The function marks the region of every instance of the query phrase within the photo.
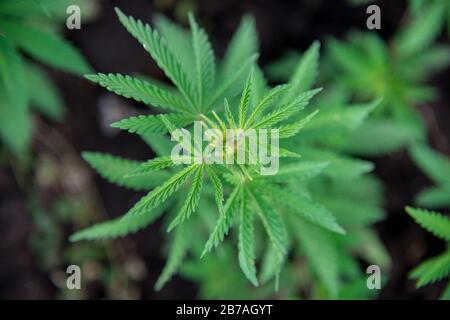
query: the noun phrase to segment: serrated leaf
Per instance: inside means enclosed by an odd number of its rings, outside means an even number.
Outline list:
[[[232,113],[227,99],[225,97],[224,102],[224,106],[226,119],[228,123],[231,128],[237,128],[234,118],[233,114]]]
[[[179,224],[183,223],[184,221],[188,219],[193,212],[195,212],[198,206],[203,185],[203,175],[204,165],[198,165],[195,170],[194,176],[193,178],[193,182],[189,191],[186,199],[183,206],[180,211],[175,218],[170,224],[167,231],[170,231]]]
[[[283,263],[287,254],[289,244],[287,232],[284,222],[282,218],[279,213],[274,210],[272,206],[269,205],[265,199],[256,192],[251,191],[253,190],[248,190],[249,195],[252,200],[252,204],[263,224],[264,228],[266,231],[277,256],[278,265],[276,274],[279,274]]]
[[[97,83],[110,91],[127,98],[131,98],[139,102],[175,111],[184,112],[190,112],[189,105],[182,97],[176,95],[163,88],[151,83],[127,75],[115,74],[106,74],[100,73],[98,74],[84,76],[91,81]]]
[[[195,67],[193,63],[194,59],[194,55],[192,42],[192,38],[189,32],[182,27],[176,24],[162,15],[157,13],[153,20],[157,29],[165,40],[171,52],[176,56],[180,63],[186,71],[187,75],[192,83],[194,83],[195,77]]]
[[[110,182],[118,185],[136,190],[148,190],[155,187],[166,180],[170,176],[165,172],[155,172],[144,177],[124,177],[128,174],[141,168],[141,162],[136,161],[98,152],[83,152],[82,157],[104,178]]]
[[[253,71],[251,71],[241,96],[238,112],[238,124],[239,128],[242,128],[244,124],[245,120],[245,119],[249,105],[251,96]]]
[[[262,119],[256,122],[253,126],[254,129],[263,128],[270,128],[282,121],[288,118],[301,110],[308,105],[309,101],[318,93],[323,89],[320,88],[312,90],[302,93],[293,100],[283,105],[276,110],[263,117]]]
[[[177,271],[180,267],[184,257],[188,249],[190,235],[188,232],[190,231],[186,225],[181,225],[175,232],[165,266],[155,285],[155,290],[159,291],[172,277]]]
[[[241,199],[242,188],[240,186],[236,186],[233,191],[227,200],[223,212],[220,216],[214,229],[207,241],[204,249],[201,256],[202,257],[220,244],[228,233],[229,230],[233,222],[234,215],[238,209],[239,204],[239,200]]]
[[[121,22],[125,27],[143,46],[146,51],[149,52],[152,57],[175,85],[194,109],[195,109],[194,103],[196,94],[194,89],[190,83],[187,75],[180,63],[169,49],[166,44],[157,31],[152,29],[149,25],[124,14],[116,7],[116,12]]]
[[[285,191],[278,187],[271,186],[268,190],[268,196],[281,200],[282,199],[281,203],[285,206],[290,209],[291,212],[299,215],[303,218],[330,231],[340,234],[346,234],[345,230],[340,226],[335,217],[328,209],[319,203],[315,202],[308,197],[299,193],[293,193],[289,191]]]
[[[215,65],[214,54],[206,32],[198,26],[192,14],[189,14],[189,21],[191,28],[193,46],[195,62],[197,95],[197,104],[202,111],[205,102],[210,94],[210,89],[215,80]]]
[[[450,274],[450,251],[445,252],[445,253],[427,260],[410,272],[410,277],[414,279],[418,279],[417,284],[418,288],[428,284],[433,283],[442,279]]]
[[[249,128],[253,123],[254,121],[258,119],[265,109],[276,99],[281,96],[289,90],[289,85],[279,85],[269,91],[254,108],[252,112],[248,118],[245,125],[245,128]]]
[[[279,138],[281,139],[288,138],[292,137],[296,135],[316,116],[319,111],[320,110],[315,110],[310,114],[293,123],[288,124],[281,126],[278,128],[279,132]]]
[[[176,165],[173,160],[171,156],[166,156],[162,157],[157,157],[140,164],[139,168],[137,170],[130,172],[126,175],[126,177],[130,177],[142,175],[146,175],[162,169],[171,167]]]
[[[157,187],[151,191],[145,196],[135,205],[134,212],[138,214],[144,211],[153,209],[165,201],[175,192],[181,187],[197,168],[197,165],[192,165],[185,168],[174,175],[167,180],[161,185]]]
[[[162,119],[165,116],[170,122],[179,127],[184,127],[188,125],[193,122],[195,118],[193,116],[173,113],[169,114],[159,115],[144,115],[134,116],[112,123],[111,126],[119,129],[126,130],[131,133],[135,133],[140,135],[144,135],[150,133],[166,133],[168,130]]]
[[[215,173],[214,169],[207,165],[206,164],[205,169],[205,170],[209,177],[214,188],[215,200],[217,206],[220,214],[224,214],[223,205],[223,187],[220,179],[216,173]]]
[[[258,286],[258,282],[256,277],[255,254],[255,241],[253,221],[253,212],[248,209],[247,204],[247,200],[244,192],[242,198],[240,202],[240,223],[238,245],[238,254],[239,262],[241,269],[247,278],[254,286]]]
[[[436,236],[446,241],[450,241],[450,219],[447,217],[437,212],[431,211],[424,209],[418,209],[407,207],[406,210],[414,219],[419,225]]]
[[[125,236],[131,233],[134,233],[146,227],[160,217],[167,207],[166,205],[162,205],[146,212],[142,214],[138,215],[131,211],[123,216],[106,222],[99,223],[75,233],[70,237],[70,241],[74,242],[84,240],[92,240],[114,238]]]

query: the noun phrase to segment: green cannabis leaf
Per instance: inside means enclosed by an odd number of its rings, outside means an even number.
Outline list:
[[[450,159],[427,146],[419,144],[415,144],[410,150],[411,156],[428,177],[435,182],[438,186],[429,188],[419,194],[416,200],[419,205],[431,208],[446,207],[450,204]],[[423,262],[410,272],[410,277],[417,280],[417,287],[421,287],[435,282],[447,277],[450,273],[450,251],[448,248],[444,253]],[[437,237],[447,242],[447,248],[450,241],[450,219],[441,213],[424,209],[418,209],[407,207],[406,210],[411,217],[423,228]],[[442,295],[441,299],[449,299],[450,287],[448,284]]]
[[[447,249],[445,252],[435,257],[429,259],[423,262],[410,272],[410,277],[417,280],[417,287],[421,287],[428,284],[438,281],[446,277],[450,274],[450,250]],[[441,239],[442,239],[448,243],[450,240],[450,219],[447,217],[437,212],[430,211],[423,209],[415,209],[407,206],[406,210],[415,221],[425,229]],[[447,299],[445,291],[442,298]]]
[[[328,110],[321,117],[321,104],[314,105],[315,98],[322,89],[313,87],[318,71],[320,43],[314,42],[300,59],[293,75],[287,84],[269,87],[262,71],[256,64],[258,43],[253,18],[244,17],[221,61],[215,57],[206,32],[198,25],[193,15],[189,15],[190,33],[161,16],[156,17],[156,29],[115,9],[120,21],[157,63],[174,86],[119,74],[97,74],[85,76],[90,80],[117,94],[160,109],[161,114],[141,115],[114,122],[112,126],[140,135],[157,154],[155,158],[142,162],[94,152],[84,152],[83,157],[108,181],[129,188],[148,191],[122,218],[99,224],[77,232],[70,239],[74,241],[98,239],[121,236],[138,230],[153,222],[165,211],[164,222],[172,238],[166,265],[155,286],[159,290],[179,270],[183,270],[183,261],[193,253],[197,262],[214,260],[209,253],[214,249],[220,254],[236,239],[236,256],[243,275],[255,286],[274,279],[277,286],[284,281],[280,276],[294,240],[299,239],[297,234],[310,224],[323,233],[323,239],[343,236],[346,232],[330,207],[343,215],[347,211],[327,200],[325,205],[316,200],[323,195],[331,193],[324,189],[319,192],[313,181],[320,179],[351,179],[355,184],[355,195],[361,196],[370,215],[364,222],[376,220],[381,216],[378,198],[372,201],[364,192],[379,192],[360,177],[372,169],[372,165],[365,161],[349,157],[330,150],[329,136],[346,135],[361,124],[377,103],[356,105],[350,110],[343,110],[341,106]],[[233,139],[231,143],[223,138],[228,130],[278,130],[280,142],[275,145],[270,141],[258,140],[258,147],[266,147],[279,155],[279,170],[269,175],[262,174],[265,163],[245,144],[242,150],[247,162],[238,165],[236,161],[213,163],[195,155],[203,150],[203,146],[180,135],[180,128],[184,133],[195,132],[198,123],[208,134],[209,141],[214,145],[221,141],[227,159],[235,160],[238,156]],[[332,296],[337,296],[339,269],[327,270],[317,271]],[[173,158],[174,142],[169,141],[166,132],[185,150],[194,151],[189,154]],[[266,239],[265,257],[259,274],[260,239]],[[313,256],[308,255],[314,267],[322,258]],[[292,219],[300,226],[298,231],[286,223]],[[330,106],[331,98],[322,104]],[[336,247],[336,258],[342,252]]]
[[[45,24],[51,25],[52,29],[57,29],[59,23],[66,18],[66,8],[71,4],[76,4],[82,7],[86,20],[95,13],[95,1],[88,2],[84,0],[68,1],[40,0],[38,5],[34,0],[12,1],[7,0],[0,3],[0,139],[7,149],[11,151],[19,159],[26,157],[33,129],[31,114],[32,109],[52,119],[59,120],[64,114],[63,101],[51,80],[42,69],[22,56],[22,52],[39,62],[63,71],[78,75],[91,71],[89,66],[77,48],[62,38],[58,33],[49,31]]]

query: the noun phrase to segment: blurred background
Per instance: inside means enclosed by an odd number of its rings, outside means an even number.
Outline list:
[[[34,129],[30,145],[31,152],[26,165],[20,165],[8,151],[2,150],[0,172],[0,298],[25,299],[105,298],[134,299],[190,299],[198,297],[198,284],[177,276],[158,292],[154,291],[153,286],[164,264],[161,248],[164,233],[158,222],[131,236],[113,241],[89,243],[69,243],[68,235],[86,225],[122,215],[142,194],[118,187],[99,177],[79,156],[83,150],[101,151],[139,160],[149,159],[153,152],[138,138],[110,127],[111,122],[138,113],[142,105],[116,96],[78,76],[59,71],[37,61],[37,65],[48,74],[60,93],[66,111],[60,121],[36,114],[31,115]],[[243,14],[248,13],[254,15],[260,39],[260,63],[263,67],[292,51],[304,51],[316,38],[322,42],[333,36],[343,40],[351,29],[366,31],[367,4],[354,4],[350,1],[300,0],[296,1],[188,0],[116,0],[91,0],[94,4],[89,16],[82,16],[80,30],[67,30],[64,19],[58,22],[65,38],[78,48],[95,71],[129,74],[142,73],[164,80],[163,73],[121,25],[114,12],[115,5],[126,13],[147,22],[157,13],[161,13],[187,27],[186,12],[192,11],[209,34],[217,55],[222,55]],[[404,211],[404,206],[412,204],[417,193],[432,184],[414,163],[406,151],[400,149],[390,154],[369,158],[376,163],[375,172],[385,184],[385,207],[389,216],[375,226],[393,262],[388,280],[379,294],[378,299],[436,299],[445,285],[441,282],[416,290],[414,281],[408,279],[407,273],[421,261],[445,250],[445,243],[420,228]],[[417,106],[426,123],[430,146],[450,156],[450,74],[448,68],[435,73],[427,82],[440,92],[437,100]],[[375,1],[381,8],[381,30],[376,31],[385,40],[390,40],[403,23],[408,1]],[[83,290],[65,290],[66,268],[68,264],[80,264],[83,271]],[[448,44],[448,35],[443,32],[436,42]]]

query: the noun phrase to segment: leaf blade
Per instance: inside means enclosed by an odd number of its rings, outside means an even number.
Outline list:
[[[130,98],[142,103],[149,104],[174,111],[183,112],[189,112],[189,110],[186,106],[184,99],[154,84],[126,75],[108,73],[110,74],[97,73],[99,74],[87,75],[85,76],[87,79],[104,87],[108,90],[126,98]]]
[[[115,8],[117,14],[121,22],[130,33],[143,45],[145,50],[149,53],[165,73],[176,86],[190,104],[191,107],[195,110],[194,100],[195,102],[195,91],[191,84],[187,75],[180,63],[173,53],[169,49],[166,44],[157,31],[152,29],[149,25],[124,14],[117,8]]]
[[[258,281],[256,277],[255,256],[255,241],[253,221],[252,212],[248,209],[246,204],[245,193],[243,193],[240,205],[240,215],[241,221],[239,230],[238,251],[238,256],[239,262],[241,269],[247,278],[254,286],[258,286]]]
[[[210,93],[210,89],[215,79],[215,63],[213,50],[206,33],[203,29],[199,27],[193,15],[190,12],[189,17],[189,21],[191,28],[193,46],[195,62],[197,89],[197,103],[201,111],[204,107],[203,103],[207,100]]]
[[[180,211],[171,223],[169,224],[168,231],[169,232],[178,225],[182,223],[189,218],[192,213],[197,209],[199,203],[200,197],[201,192],[203,187],[203,175],[204,165],[198,165],[195,170],[194,175],[194,180],[188,194],[183,206]]]
[[[82,153],[83,159],[89,163],[99,174],[109,182],[124,187],[139,191],[142,190],[148,190],[155,187],[166,180],[169,175],[165,172],[156,172],[144,178],[140,177],[134,177],[126,178],[125,176],[131,172],[139,169],[142,164],[141,162],[107,154],[98,152],[88,152],[86,151]]]
[[[425,229],[434,235],[446,241],[450,241],[450,219],[447,217],[437,212],[427,210],[423,209],[418,209],[407,207],[406,210],[410,216],[414,218],[415,221]]]

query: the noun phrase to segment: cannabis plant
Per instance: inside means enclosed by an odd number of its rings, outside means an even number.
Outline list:
[[[329,91],[313,101],[308,108],[313,117],[297,136],[292,137],[285,142],[287,148],[298,151],[306,161],[324,161],[328,163],[322,174],[307,180],[301,179],[294,179],[290,188],[296,190],[295,195],[273,191],[272,199],[278,199],[272,203],[288,222],[288,232],[293,237],[291,259],[284,269],[280,285],[282,289],[275,294],[269,285],[256,289],[246,284],[245,278],[233,271],[216,279],[222,265],[233,265],[233,248],[228,246],[218,256],[209,256],[200,260],[194,255],[181,269],[182,274],[200,283],[200,296],[204,298],[274,298],[274,293],[277,298],[370,298],[376,293],[367,289],[365,276],[356,258],[381,266],[386,272],[389,268],[389,258],[377,236],[370,228],[371,224],[383,219],[381,184],[375,177],[367,174],[373,167],[372,163],[352,157],[341,152],[336,146],[362,124],[379,102],[359,105],[348,103],[348,98],[339,91]],[[290,69],[292,74],[286,78],[290,85],[304,91],[312,86],[318,73],[319,43],[314,43],[304,54],[297,57],[296,62]],[[345,236],[341,236],[304,219],[288,219],[297,210],[314,213],[311,217],[318,216],[317,211],[333,213],[337,220],[349,233]],[[260,285],[268,282],[273,274],[273,270],[271,261],[273,252],[266,251],[262,260],[260,276]],[[306,194],[316,200],[315,210],[311,210],[301,194]],[[194,246],[200,251],[201,242]]]
[[[0,6],[0,141],[18,157],[23,157],[26,152],[31,136],[33,127],[30,112],[31,108],[53,119],[59,119],[63,114],[63,102],[52,82],[43,69],[22,55],[24,53],[33,59],[60,70],[79,75],[89,72],[90,68],[77,49],[57,34],[57,30],[64,24],[63,20],[67,17],[66,10],[70,4],[79,4],[83,9],[83,18],[88,18],[93,8],[93,2],[61,0],[1,0]]]
[[[356,219],[349,216],[356,212],[338,200],[344,194],[355,199],[366,200],[373,218],[361,216],[361,226],[380,218],[379,199],[371,193],[378,194],[378,188],[371,178],[361,176],[372,169],[372,164],[336,154],[331,151],[318,149],[320,138],[345,135],[348,129],[360,123],[374,107],[376,103],[354,106],[343,112],[338,104],[320,116],[319,105],[312,109],[306,107],[322,89],[312,89],[317,73],[319,45],[315,42],[300,61],[298,69],[289,83],[270,88],[257,64],[257,38],[252,18],[244,17],[222,60],[216,59],[205,31],[198,25],[193,16],[189,15],[190,33],[161,17],[156,18],[156,29],[115,9],[120,21],[157,63],[174,85],[169,86],[153,79],[148,80],[121,74],[98,74],[85,77],[119,95],[159,108],[164,113],[136,116],[116,122],[112,126],[140,135],[156,153],[155,158],[142,162],[96,152],[86,152],[82,155],[100,174],[111,182],[137,190],[149,191],[123,217],[95,225],[72,235],[73,241],[119,237],[146,227],[166,212],[164,224],[172,237],[166,265],[155,286],[158,290],[177,272],[188,253],[193,254],[192,259],[215,259],[209,252],[217,247],[218,259],[236,257],[243,275],[254,287],[274,279],[278,285],[283,266],[291,249],[306,252],[325,287],[328,296],[336,296],[336,284],[340,275],[336,263],[343,263],[341,270],[350,270],[346,266],[357,263],[349,255],[349,246],[358,251],[368,233],[355,234],[355,241],[346,240],[346,231],[330,210],[317,200],[322,196],[324,201],[350,220],[349,230],[358,229]],[[279,170],[269,175],[262,172],[266,164],[259,158],[252,158],[252,151],[245,147],[244,152],[249,161],[243,164],[229,163],[210,163],[207,158],[196,157],[195,153],[221,143],[228,129],[248,130],[276,129],[280,142],[258,140],[258,148],[269,146],[270,155],[278,154],[280,159]],[[179,136],[178,128],[186,128],[185,132],[195,132],[199,123],[202,128],[215,130],[207,139],[213,143],[206,146]],[[234,139],[231,144],[225,143],[225,153],[233,159],[237,157]],[[195,152],[173,158],[174,146]],[[299,148],[299,142],[307,127],[310,143]],[[231,238],[225,245],[219,246],[227,235]],[[345,177],[341,182],[334,182],[333,177]],[[296,243],[304,243],[306,247],[300,250]],[[257,265],[261,259],[261,272],[257,273]],[[194,278],[194,274],[184,270],[185,275]],[[349,182],[351,178],[355,188],[348,188]],[[344,184],[348,187],[342,194],[340,190]],[[237,242],[236,250],[229,244]],[[313,181],[323,175],[323,180]],[[234,265],[233,260],[225,265]],[[171,141],[166,135],[171,134]]]
[[[421,287],[443,279],[449,276],[450,270],[450,219],[446,216],[440,213],[423,209],[417,209],[408,207],[406,210],[419,225],[437,237],[447,242],[447,250],[441,254],[425,261],[410,272],[410,277],[417,280],[417,287]],[[448,284],[441,297],[441,299],[450,300],[450,284]]]
[[[353,138],[346,141],[346,148],[354,152],[365,154],[374,154],[387,153],[412,142],[425,139],[425,127],[422,119],[415,107],[425,102],[432,101],[437,95],[436,90],[424,83],[430,75],[443,69],[450,61],[450,50],[448,46],[435,44],[434,40],[438,37],[443,14],[441,1],[437,1],[425,6],[423,11],[402,27],[388,45],[375,32],[357,33],[352,33],[349,43],[331,39],[328,44],[328,56],[330,63],[330,77],[359,101],[380,97],[384,100],[375,112],[375,118],[362,127]]]

